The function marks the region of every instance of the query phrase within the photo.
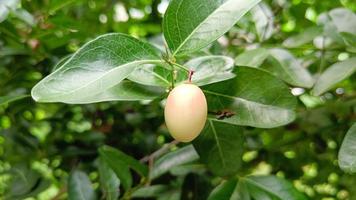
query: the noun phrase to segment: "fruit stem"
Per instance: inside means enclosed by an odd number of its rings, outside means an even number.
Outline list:
[[[194,73],[194,71],[193,70],[189,70],[188,79],[189,83],[193,82],[192,81],[192,77]]]

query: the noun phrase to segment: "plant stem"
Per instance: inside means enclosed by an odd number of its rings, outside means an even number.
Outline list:
[[[173,65],[187,72],[191,71],[190,70],[184,66],[177,63],[172,63]]]
[[[154,159],[160,156],[166,152],[173,146],[178,144],[180,142],[176,140],[173,140],[172,142],[164,144],[162,147],[151,154],[147,156],[146,156],[141,159],[140,160],[141,163],[147,162],[151,159]]]

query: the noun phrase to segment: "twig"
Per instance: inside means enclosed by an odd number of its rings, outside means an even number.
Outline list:
[[[173,146],[178,144],[180,142],[176,140],[173,140],[172,142],[165,144],[159,149],[151,154],[147,156],[146,156],[139,161],[143,163],[146,162],[148,162],[149,172],[149,176],[145,184],[147,186],[149,186],[151,181],[150,179],[150,175],[154,166],[154,162],[155,158],[159,157],[168,151]]]
[[[62,195],[67,192],[67,186],[63,186],[58,192],[56,195],[57,196],[55,196],[50,200],[57,200],[61,199]]]
[[[172,142],[165,144],[159,149],[151,154],[142,158],[141,160],[140,158],[140,162],[143,163],[147,162],[151,159],[154,159],[160,156],[165,153],[173,146],[178,144],[180,142],[176,140],[173,140]]]

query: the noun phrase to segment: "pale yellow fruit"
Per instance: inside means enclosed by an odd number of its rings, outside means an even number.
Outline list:
[[[206,121],[207,115],[207,102],[204,94],[201,89],[197,86],[191,83],[187,83],[178,86],[173,89],[168,96],[165,108],[165,119],[166,125],[172,137],[179,141],[184,142],[189,142],[197,137],[204,127]]]

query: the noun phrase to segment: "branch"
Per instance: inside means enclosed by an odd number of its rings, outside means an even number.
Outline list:
[[[162,147],[151,154],[142,158],[141,160],[140,158],[140,162],[143,163],[150,161],[150,159],[154,159],[153,160],[158,157],[165,153],[173,146],[178,144],[180,142],[176,140],[173,140],[172,142],[164,144]]]

